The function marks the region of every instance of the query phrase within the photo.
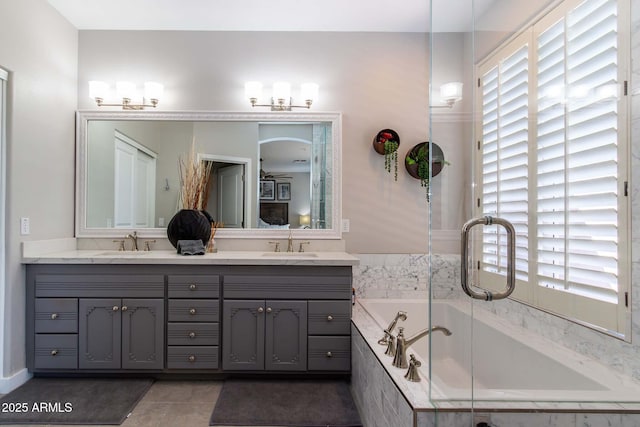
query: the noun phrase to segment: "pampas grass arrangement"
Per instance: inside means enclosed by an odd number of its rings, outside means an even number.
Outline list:
[[[190,209],[203,210],[206,199],[206,191],[210,176],[212,163],[200,161],[196,152],[195,139],[194,139],[189,152],[185,158],[179,158],[179,166],[181,190],[180,199],[180,209]]]

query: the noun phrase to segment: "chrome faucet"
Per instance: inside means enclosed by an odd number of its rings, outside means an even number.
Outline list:
[[[404,327],[399,327],[399,332],[396,341],[396,352],[392,364],[396,367],[406,369],[408,366],[406,354],[406,350],[413,344],[420,339],[435,331],[439,331],[444,333],[444,335],[449,336],[452,334],[447,328],[440,326],[435,326],[432,328],[428,328],[421,331],[416,334],[411,338],[405,339],[403,331]]]
[[[133,233],[132,234],[128,234],[124,237],[127,239],[131,239],[132,241],[132,251],[138,251],[138,240],[137,231],[133,231]]]
[[[288,241],[287,252],[293,252],[293,245],[292,230],[290,230],[289,233]]]

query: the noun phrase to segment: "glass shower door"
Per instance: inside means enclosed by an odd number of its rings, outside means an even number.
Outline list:
[[[490,420],[491,409],[526,408],[536,402],[564,402],[566,409],[586,401],[615,402],[625,398],[591,377],[571,368],[570,356],[551,356],[567,349],[558,340],[567,340],[566,347],[578,347],[564,330],[544,330],[555,323],[613,348],[626,350],[622,341],[630,341],[630,227],[628,194],[630,146],[629,64],[630,0],[431,0],[429,137],[432,154],[438,144],[450,163],[442,177],[432,179],[430,190],[430,265],[435,266],[438,247],[431,237],[451,229],[461,230],[460,256],[460,288],[455,295],[441,291],[436,271],[430,270],[430,328],[445,327],[451,331],[449,338],[435,332],[430,335],[430,399],[436,410],[438,425],[475,425]],[[540,334],[549,348],[533,348],[517,339],[519,329]],[[461,96],[449,91],[463,83]]]

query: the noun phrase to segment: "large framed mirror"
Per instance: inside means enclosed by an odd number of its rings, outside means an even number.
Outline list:
[[[294,228],[297,238],[341,239],[341,113],[250,112],[246,113],[215,112],[79,111],[77,115],[76,180],[76,237],[119,237],[134,230],[146,238],[165,238],[167,224],[179,208],[180,184],[179,159],[186,157],[193,145],[200,161],[210,163],[211,173],[207,188],[205,209],[215,220],[225,225],[216,232],[216,238],[280,238]]]

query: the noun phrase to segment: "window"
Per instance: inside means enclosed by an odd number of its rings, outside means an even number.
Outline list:
[[[628,14],[627,0],[567,0],[496,51],[488,60],[479,65],[479,98],[482,112],[479,150],[480,214],[502,217],[512,222],[516,230],[516,298],[532,305],[622,336],[627,336],[629,326],[628,205],[626,186],[628,170],[627,96],[626,92],[628,31],[623,31]],[[481,261],[480,282],[502,282],[506,271],[506,235],[495,227],[484,227],[479,257]]]

